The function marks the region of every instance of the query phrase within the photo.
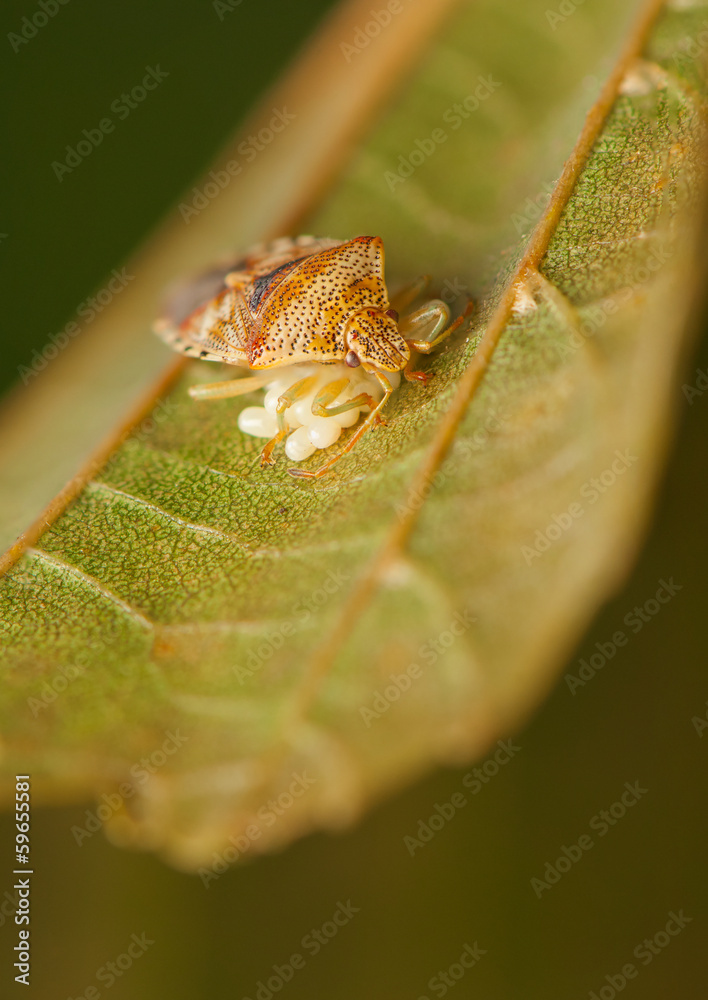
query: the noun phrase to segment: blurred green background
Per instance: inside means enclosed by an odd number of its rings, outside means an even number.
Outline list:
[[[371,812],[357,829],[340,836],[313,835],[278,855],[229,871],[205,890],[198,878],[174,872],[151,857],[114,850],[99,832],[77,849],[69,828],[82,822],[85,807],[35,810],[33,922],[34,982],[29,995],[78,999],[96,979],[97,969],[124,953],[133,933],[155,942],[105,993],[115,998],[257,997],[258,984],[300,951],[307,961],[277,995],[298,998],[416,998],[451,994],[456,998],[611,998],[623,965],[633,961],[640,973],[620,990],[627,998],[705,997],[706,803],[708,744],[691,722],[706,713],[705,651],[708,646],[706,584],[708,483],[704,458],[708,416],[708,392],[689,403],[677,385],[675,404],[680,427],[646,547],[625,586],[601,612],[566,668],[573,672],[623,625],[624,616],[653,596],[661,579],[673,578],[683,589],[584,687],[571,694],[561,675],[549,699],[515,741],[523,749],[423,848],[410,857],[403,840],[462,786],[470,767],[439,772]],[[3,288],[2,386],[13,383],[18,368],[128,254],[193,181],[331,4],[320,0],[244,2],[220,18],[210,2],[101,3],[71,0],[16,54],[7,40],[4,63],[7,120],[0,250]],[[172,75],[79,169],[59,183],[49,165],[105,114],[114,99],[157,63]],[[619,799],[626,781],[648,789],[638,804],[539,900],[529,883],[589,828],[590,818]],[[682,910],[692,922],[645,966],[631,954],[641,941],[663,931],[670,910]],[[305,951],[301,940],[349,900],[359,911],[315,957]],[[428,987],[429,979],[456,962],[466,943],[487,952],[454,986]],[[16,928],[0,916],[1,989],[21,993],[10,972]],[[4,38],[37,6],[12,2],[3,5]],[[686,362],[684,383],[696,384],[696,369],[708,370],[708,340]],[[11,869],[11,823],[1,818],[0,855]],[[3,874],[1,893],[10,889],[12,877]]]
[[[30,363],[33,347],[42,347],[113,268],[122,263],[208,165],[266,87],[278,76],[325,12],[333,6],[331,0],[301,0],[294,6],[282,0],[225,0],[214,7],[211,0],[190,0],[177,4],[164,0],[91,3],[87,0],[66,1],[33,38],[21,44],[10,38],[28,30],[23,21],[40,9],[33,3],[11,0],[2,4],[4,124],[3,162],[4,178],[0,219],[3,302],[3,356],[0,365],[0,390],[17,378],[17,365]],[[73,172],[58,179],[50,164],[67,158],[66,145],[74,146],[106,116],[113,117],[116,127]],[[124,120],[110,110],[112,102],[140,83],[149,65],[169,74]]]

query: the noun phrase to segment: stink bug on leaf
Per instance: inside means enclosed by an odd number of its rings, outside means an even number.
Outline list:
[[[243,259],[205,274],[173,297],[165,316],[155,324],[155,331],[174,349],[192,357],[243,367],[257,373],[249,377],[190,387],[194,399],[216,399],[239,395],[272,385],[266,397],[266,411],[244,410],[239,425],[247,433],[270,437],[261,454],[261,466],[273,465],[273,448],[287,436],[286,455],[297,461],[334,442],[344,426],[354,426],[363,410],[366,414],[343,448],[313,473],[290,468],[293,477],[322,477],[373,425],[384,422],[381,412],[403,373],[406,379],[426,384],[431,375],[412,369],[412,350],[428,354],[461,324],[463,316],[450,325],[447,304],[435,299],[399,319],[399,314],[423,291],[428,279],[418,279],[389,300],[383,274],[384,250],[380,237],[360,237],[344,242],[303,236],[294,240],[286,238],[250,250]]]

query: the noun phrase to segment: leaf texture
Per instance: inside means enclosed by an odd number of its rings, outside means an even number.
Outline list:
[[[193,403],[187,385],[214,379],[214,368],[195,362],[87,484],[76,500],[0,580],[4,733],[7,773],[31,770],[48,794],[110,791],[120,800],[107,825],[116,842],[156,849],[173,864],[208,875],[242,854],[272,849],[315,827],[343,827],[372,802],[438,762],[468,759],[510,732],[538,700],[594,610],[626,572],[645,520],[667,437],[670,397],[690,301],[698,279],[696,251],[703,182],[705,76],[695,42],[706,8],[685,4],[581,7],[554,28],[543,4],[503,2],[464,5],[370,135],[306,229],[341,239],[365,232],[384,236],[390,287],[428,271],[435,289],[462,308],[466,292],[478,302],[465,333],[431,360],[432,384],[401,387],[388,412],[388,426],[370,433],[328,477],[314,483],[292,481],[284,459],[266,473],[258,468],[259,443],[237,431],[236,415],[251,399]]]

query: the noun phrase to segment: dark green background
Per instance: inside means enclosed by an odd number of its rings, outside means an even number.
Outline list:
[[[622,968],[640,941],[663,928],[669,910],[683,909],[693,922],[621,994],[626,1000],[705,997],[706,784],[708,737],[699,738],[690,720],[706,712],[706,582],[708,485],[705,468],[708,392],[689,405],[677,386],[675,408],[681,424],[648,542],[626,586],[600,613],[567,669],[622,627],[625,614],[654,595],[660,578],[673,577],[684,589],[574,697],[562,679],[532,722],[515,737],[522,751],[413,859],[402,840],[457,790],[467,769],[440,772],[370,813],[358,828],[341,836],[312,835],[283,853],[228,872],[206,891],[198,879],[169,870],[153,858],[114,850],[99,833],[77,849],[69,828],[82,822],[83,808],[34,811],[34,986],[23,995],[64,998],[81,996],[100,966],[124,951],[131,934],[146,931],[155,944],[104,997],[123,998],[253,997],[256,983],[300,948],[303,935],[329,918],[340,900],[351,899],[361,913],[277,995],[281,997],[394,1000],[436,995],[425,988],[430,977],[456,960],[466,941],[488,952],[448,995],[459,998],[584,998]],[[4,51],[6,124],[0,257],[3,286],[2,379],[7,386],[21,365],[129,253],[211,159],[262,90],[282,68],[329,3],[246,0],[221,22],[209,2],[91,3],[72,0],[16,55],[5,38],[36,6],[5,3]],[[146,65],[159,63],[171,75],[74,173],[58,183],[49,165],[105,114],[115,96],[139,82]],[[638,781],[649,790],[637,806],[540,900],[529,881],[588,829],[589,818],[619,798],[625,782]],[[0,930],[0,991],[20,995],[10,972],[14,927],[7,920]],[[687,362],[683,382],[694,383],[696,368],[708,369],[708,342]],[[10,821],[3,817],[0,872],[11,870]]]
[[[39,9],[36,3],[13,0],[2,4],[0,40],[4,113],[2,198],[0,205],[0,251],[3,315],[0,391],[17,378],[17,365],[30,363],[33,347],[43,347],[50,334],[59,330],[89,293],[100,288],[107,273],[125,259],[211,161],[262,92],[284,68],[326,10],[333,6],[331,0],[244,0],[221,19],[209,0],[122,0],[71,0],[15,54],[8,37]],[[74,171],[58,180],[50,164],[66,159],[66,144],[73,146],[106,115],[114,119],[115,129]],[[112,101],[142,82],[146,66],[158,66],[170,75],[122,122],[110,110]]]

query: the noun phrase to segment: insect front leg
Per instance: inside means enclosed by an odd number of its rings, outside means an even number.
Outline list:
[[[285,411],[300,398],[307,396],[314,387],[317,381],[317,376],[309,376],[296,382],[278,398],[276,413],[278,424],[278,433],[266,443],[261,453],[261,467],[274,464],[272,453],[276,445],[290,432],[285,420]],[[268,378],[272,380],[272,375]]]
[[[450,311],[447,305],[440,300],[432,300],[413,313],[402,319],[399,325],[400,332],[412,350],[428,355],[442,342],[458,329],[472,310],[472,303],[469,303],[464,313],[449,326]],[[413,356],[404,369],[404,375],[408,381],[417,381],[427,384],[433,374],[412,370]]]
[[[314,415],[324,417],[332,417],[346,412],[356,407],[368,406],[373,410],[377,404],[371,395],[362,392],[355,397],[335,406],[330,405],[349,384],[349,378],[342,378],[325,385],[314,398],[311,409]]]
[[[342,450],[314,472],[309,472],[297,469],[288,469],[289,474],[296,478],[319,478],[328,473],[336,462],[351,450],[362,437],[369,430],[376,424],[384,421],[380,414],[387,401],[394,389],[383,372],[372,371],[384,390],[383,398],[374,407],[363,423],[359,426]]]

